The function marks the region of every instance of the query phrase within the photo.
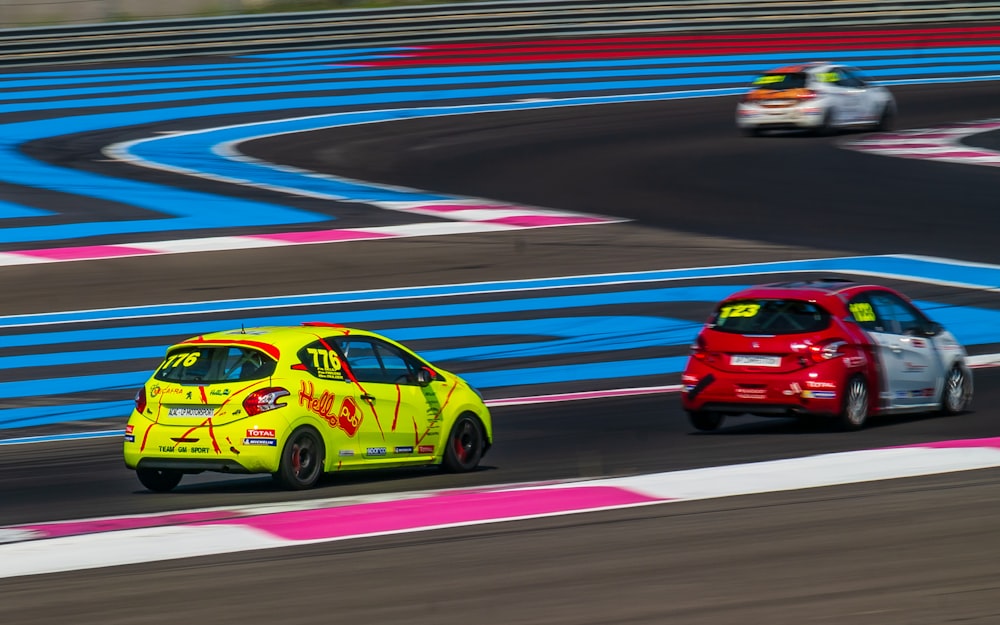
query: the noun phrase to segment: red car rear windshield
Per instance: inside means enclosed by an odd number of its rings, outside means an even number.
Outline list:
[[[723,302],[716,311],[709,325],[720,331],[738,334],[771,335],[810,333],[826,329],[830,323],[830,314],[817,304],[807,301],[791,299],[743,299]]]

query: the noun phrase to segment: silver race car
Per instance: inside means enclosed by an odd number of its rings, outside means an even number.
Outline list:
[[[889,128],[896,111],[896,102],[888,89],[868,82],[856,69],[842,65],[827,63],[809,63],[770,70],[758,76],[739,100],[736,113],[737,127],[747,135],[756,135],[767,129],[801,129],[827,135],[837,129],[862,128],[884,130]]]

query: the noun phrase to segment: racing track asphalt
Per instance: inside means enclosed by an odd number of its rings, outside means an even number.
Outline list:
[[[733,624],[806,625],[937,625],[955,622],[990,625],[997,619],[995,521],[1000,512],[999,471],[991,470],[921,479],[674,504],[279,549],[1,581],[0,615],[8,623],[99,623],[103,625],[194,622],[308,625],[325,622],[406,623],[434,625],[459,619],[488,625],[527,624],[580,625],[704,625]]]
[[[273,160],[369,179],[555,207],[633,217],[637,223],[378,243],[358,243],[0,269],[6,292],[18,294],[11,313],[227,297],[648,269],[862,253],[906,252],[999,263],[995,193],[998,169],[900,160],[839,150],[834,144],[850,136],[741,138],[731,126],[731,97],[401,123],[384,136],[317,133],[292,145],[261,141],[246,150]],[[3,581],[2,622],[53,622],[86,612],[88,622],[127,623],[165,622],[194,617],[215,622],[315,622],[323,612],[366,621],[436,622],[459,614],[487,623],[895,623],[995,622],[1000,593],[995,586],[996,471],[980,471],[934,478],[665,506],[92,572]],[[418,471],[333,478],[314,493],[282,493],[260,478],[199,477],[168,497],[143,494],[120,463],[115,440],[30,445],[0,450],[0,524],[290,499],[685,468],[933,440],[995,436],[998,372],[978,372],[976,411],[956,419],[911,418],[888,421],[854,434],[780,421],[748,421],[712,436],[691,434],[672,395],[496,409],[498,442],[483,470],[464,477]],[[903,128],[997,116],[998,83],[897,88]]]

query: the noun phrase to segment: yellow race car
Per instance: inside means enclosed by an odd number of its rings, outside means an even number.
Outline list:
[[[227,473],[269,473],[286,489],[305,489],[314,486],[325,471],[435,464],[452,473],[474,470],[493,442],[492,420],[480,394],[460,377],[432,365],[402,345],[376,333],[325,323],[306,323],[300,326],[259,327],[204,334],[171,346],[148,382],[139,390],[124,435],[124,460],[147,489],[163,493],[177,487],[183,475],[211,471]]]

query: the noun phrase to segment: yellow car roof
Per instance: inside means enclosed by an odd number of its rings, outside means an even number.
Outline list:
[[[298,326],[267,326],[233,329],[208,333],[189,338],[170,347],[168,351],[185,347],[211,345],[238,345],[255,348],[266,353],[277,360],[282,348],[297,349],[310,340],[323,337],[328,337],[332,334],[385,337],[369,331],[323,322],[308,322]]]

